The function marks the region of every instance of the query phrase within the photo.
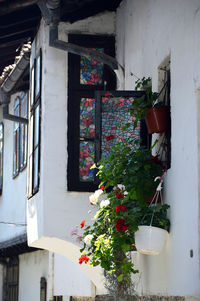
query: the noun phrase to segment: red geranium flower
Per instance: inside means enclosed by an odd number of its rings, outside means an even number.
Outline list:
[[[81,228],[83,228],[86,221],[84,219],[80,224]]]
[[[103,95],[106,97],[110,95],[110,94],[111,93],[107,92]]]
[[[124,198],[123,190],[117,189],[115,189],[115,194],[118,199],[120,199]]]
[[[115,227],[118,232],[122,232],[127,230],[129,226],[130,225],[126,225],[125,223],[125,220],[123,219],[118,219],[116,222]]]
[[[119,205],[117,206],[116,207],[116,212],[122,211],[126,211],[126,206],[124,205]]]
[[[104,185],[103,185],[99,188],[102,190],[104,190]]]
[[[115,136],[114,135],[110,135],[105,138],[107,140],[105,141],[109,141],[115,138]]]
[[[89,258],[85,255],[83,253],[79,259],[79,264],[82,264],[83,262],[87,263],[89,260]]]

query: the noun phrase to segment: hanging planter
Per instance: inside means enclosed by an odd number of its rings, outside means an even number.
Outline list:
[[[136,247],[138,251],[139,252],[143,254],[150,255],[158,255],[162,250],[165,244],[168,234],[169,233],[165,230],[157,227],[151,226],[145,226],[141,225],[143,226],[139,226],[139,230],[135,233],[135,241]]]
[[[169,115],[169,108],[166,106],[162,106],[160,107],[153,107],[149,109],[145,118],[145,119],[147,126],[148,132],[149,134],[156,133],[160,133],[164,132],[168,129]]]
[[[166,210],[168,206],[163,204],[161,191],[162,189],[163,178],[161,177],[156,177],[155,180],[156,182],[159,178],[160,182],[152,199],[148,207],[150,211],[151,215],[149,224],[145,224],[144,226],[145,219],[146,217],[148,221],[148,212],[146,212],[141,221],[141,225],[137,227],[140,229],[135,233],[135,244],[138,251],[139,252],[143,254],[150,255],[158,255],[162,250],[165,244],[168,235],[168,231],[164,229],[159,227],[160,225],[164,226],[165,223],[166,229],[168,225],[169,227],[168,220],[169,219],[162,220],[162,224],[158,219],[158,215],[156,211],[156,207],[159,200],[161,201],[161,209],[164,205],[165,208],[163,212],[157,212],[162,214],[167,211]],[[158,225],[157,227],[157,223],[158,221]],[[151,210],[152,207],[152,212]]]

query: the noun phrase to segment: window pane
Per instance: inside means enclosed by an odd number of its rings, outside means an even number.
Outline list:
[[[102,127],[101,146],[102,156],[107,156],[110,152],[111,147],[118,142],[129,137],[133,139],[140,139],[140,123],[136,130],[133,129],[134,116],[131,116],[129,112],[128,113],[128,108],[133,101],[133,98],[121,97],[103,97],[102,102]],[[122,131],[120,127],[126,124],[128,121],[131,125],[126,131]],[[116,138],[109,140],[109,136],[113,135]]]
[[[13,161],[13,174],[16,175],[18,173],[19,169],[19,127],[15,130],[14,131],[14,146]]]
[[[36,60],[36,98],[40,93],[40,76],[41,60],[40,55],[39,55]]]
[[[95,132],[94,118],[95,114],[95,102],[94,98],[82,98],[80,104],[80,137],[87,138],[94,138]]]
[[[39,108],[40,110],[39,104],[35,110],[34,123],[34,147],[38,145],[39,143]]]
[[[89,85],[101,85],[103,82],[103,63],[89,57],[81,56],[80,63],[80,84]],[[104,50],[103,48],[90,48],[92,49],[101,52],[105,51]]]
[[[94,142],[88,141],[89,142],[81,141],[80,144],[80,150],[79,169],[79,173],[80,181],[92,181],[94,180],[93,175],[94,177],[94,172],[93,168],[91,171],[90,167],[94,164]]]
[[[27,118],[27,117],[28,109],[27,111],[28,105],[28,101],[27,97],[28,99],[28,94],[26,94],[28,93],[24,94],[21,100],[21,117],[26,118]]]
[[[32,173],[33,169],[32,168],[33,166],[32,153],[29,158],[29,162],[28,175],[28,196],[29,198],[32,194]]]
[[[33,189],[34,189],[38,188],[39,184],[39,169],[38,171],[39,163],[39,158],[38,147],[37,147],[34,152],[33,156],[34,162],[33,173],[34,171],[33,180]]]
[[[34,101],[34,95],[35,97],[34,92],[35,78],[34,80],[35,73],[35,69],[33,66],[31,74],[31,107],[33,105]]]

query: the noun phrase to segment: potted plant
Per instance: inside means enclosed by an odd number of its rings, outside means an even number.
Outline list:
[[[144,96],[137,98],[135,98],[130,109],[131,114],[133,114],[137,120],[144,119],[145,119],[147,126],[149,134],[156,133],[160,133],[166,131],[168,127],[169,119],[169,110],[168,106],[165,105],[164,102],[159,100],[160,93],[154,92],[153,93],[151,83],[151,79],[149,76],[148,78],[142,77],[144,78],[136,80],[136,85],[135,89],[138,90],[138,89],[146,91]]]
[[[138,231],[136,231],[135,236],[135,244],[138,251],[143,254],[150,255],[158,255],[162,250],[165,244],[167,238],[170,225],[170,222],[167,216],[167,211],[170,205],[164,204],[152,204],[140,213],[143,214],[143,218],[141,219],[141,223],[138,227]]]

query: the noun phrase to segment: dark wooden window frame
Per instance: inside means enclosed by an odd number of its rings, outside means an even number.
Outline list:
[[[19,280],[19,262],[18,257],[12,257],[14,258],[9,258],[9,262],[7,263],[6,282],[6,293],[7,297],[6,300],[9,301],[18,301]]]
[[[20,165],[20,171],[22,171],[26,168],[27,164],[27,160],[28,142],[28,125],[24,123],[20,123],[20,161],[19,159]],[[28,111],[29,97],[29,93],[27,92],[23,92],[20,98],[20,117],[28,119]],[[22,109],[26,109],[24,111],[24,113]],[[22,107],[25,106],[25,108]]]
[[[40,282],[40,301],[46,301],[47,297],[47,282],[45,277],[41,277]]]
[[[80,118],[80,98],[94,98],[95,90],[104,90],[104,88],[108,90],[114,90],[116,87],[116,77],[113,71],[108,66],[104,65],[104,69],[103,78],[102,84],[98,85],[85,85],[80,83],[80,56],[73,54],[68,54],[68,155],[67,178],[67,185],[69,191],[94,191],[97,187],[97,185],[91,182],[81,182],[79,179],[79,145],[77,148],[77,143],[80,143],[77,140],[80,134],[79,128]],[[82,46],[90,48],[104,48],[104,53],[108,54],[115,57],[115,38],[112,36],[107,36],[79,35],[73,34],[68,37],[69,42]]]
[[[73,156],[73,162],[71,162],[71,167],[73,166],[70,172],[71,179],[71,183],[70,190],[79,191],[94,191],[98,186],[98,181],[96,177],[93,182],[80,182],[79,179],[79,125],[77,121],[80,117],[78,113],[79,111],[78,109],[79,103],[77,100],[77,104],[73,103],[74,107],[74,113],[71,118],[69,115],[69,120],[72,127],[73,127],[76,139],[73,144],[73,148],[67,150],[72,152],[70,156]],[[94,140],[95,148],[95,163],[99,161],[101,157],[101,112],[102,110],[101,105],[101,101],[105,94],[105,91],[96,91],[95,94],[95,136]],[[113,97],[141,97],[145,93],[142,91],[110,91]],[[146,124],[144,120],[141,120],[141,128],[140,133],[141,145],[150,146],[150,137],[147,132]]]
[[[42,52],[40,48],[39,52],[34,61],[31,71],[32,78],[31,79],[31,86],[30,109],[30,119],[33,119],[32,130],[31,136],[32,142],[31,144],[32,148],[29,154],[29,158],[32,157],[32,160],[29,159],[30,163],[28,164],[30,164],[29,168],[31,169],[31,183],[28,184],[32,186],[30,187],[29,188],[29,197],[33,196],[34,194],[38,192],[39,188],[40,180],[40,153],[41,135],[40,131],[41,125],[41,92],[42,70]],[[37,166],[37,173],[36,186],[34,182],[34,180],[35,182],[35,166]],[[36,134],[35,127],[37,121],[38,127],[38,131]],[[37,70],[38,64],[37,65],[38,59],[40,62],[39,67],[39,71]],[[38,137],[38,141],[36,143],[35,139],[37,133]],[[36,152],[38,153],[37,162],[35,158],[35,157]],[[36,94],[36,86],[38,83],[38,91]],[[38,115],[36,114],[38,109],[39,111]],[[37,76],[39,76],[39,79],[37,79]]]
[[[27,164],[27,152],[28,132],[28,128],[26,124],[18,122],[14,122],[13,139],[13,178],[14,178],[22,171],[26,168]],[[14,103],[14,115],[19,117],[26,118],[27,120],[28,114],[28,92],[22,92],[21,95],[17,96]],[[26,110],[26,112],[22,113],[22,106],[25,102]],[[24,103],[23,104],[24,99],[26,99]],[[23,137],[23,133],[24,131],[24,135]]]
[[[54,296],[54,297],[53,301],[63,301],[63,296]]]
[[[19,174],[20,168],[20,164],[19,160],[20,156],[20,123],[18,122],[14,122],[13,139],[13,178],[17,176]],[[20,115],[20,98],[21,97],[17,96],[14,102],[14,115],[19,117]]]

